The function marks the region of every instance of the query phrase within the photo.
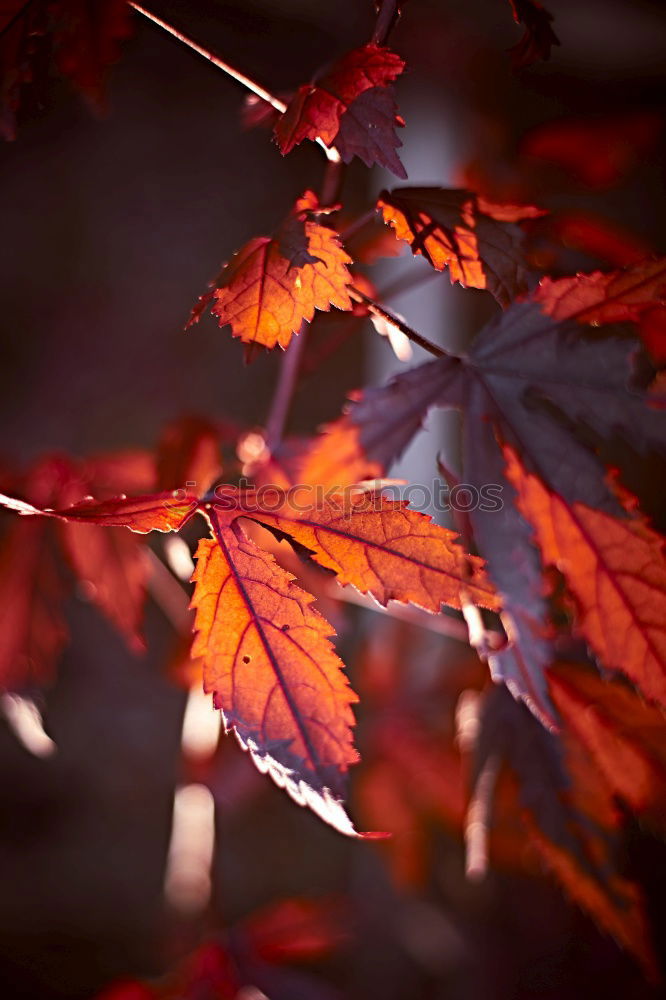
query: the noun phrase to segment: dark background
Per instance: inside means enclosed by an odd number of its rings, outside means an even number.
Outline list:
[[[355,916],[355,941],[319,973],[340,996],[479,1000],[652,995],[628,959],[550,884],[494,873],[480,886],[466,883],[458,840],[439,828],[428,878],[419,892],[396,889],[377,847],[347,842],[250,773],[250,764],[228,740],[213,775],[219,813],[213,911],[193,924],[174,920],[164,907],[162,888],[174,786],[182,777],[178,746],[184,694],[165,674],[174,636],[156,605],[147,607],[148,655],[138,659],[89,605],[73,599],[68,608],[72,638],[43,708],[59,753],[45,761],[30,756],[5,725],[0,730],[0,997],[86,998],[118,975],[157,975],[203,933],[282,895],[346,893]],[[17,142],[0,147],[0,345],[0,449],[9,461],[26,465],[44,452],[62,450],[79,455],[126,446],[153,446],[166,421],[191,411],[256,427],[266,418],[278,359],[266,356],[244,367],[241,347],[209,319],[184,335],[181,329],[193,302],[229,255],[252,236],[269,232],[304,188],[321,183],[322,153],[307,142],[285,160],[263,130],[241,130],[242,88],[137,16],[134,32],[110,78],[110,112],[100,122],[63,82],[52,81],[44,107],[28,99]],[[532,126],[561,116],[663,108],[666,43],[663,4],[628,0],[550,1],[561,46],[550,61],[514,75],[506,51],[521,36],[503,0],[409,1],[392,42],[410,67],[397,91],[408,124],[401,134],[412,182],[456,183],[456,176],[421,172],[413,150],[424,143],[451,164],[485,154],[495,170],[513,156],[520,136]],[[154,1],[154,9],[277,93],[292,90],[322,64],[370,37],[373,7],[364,0],[166,3]],[[543,187],[550,208],[590,208],[634,233],[647,247],[664,251],[663,159],[658,144],[614,190]],[[335,357],[303,383],[295,400],[291,429],[309,432],[338,413],[347,391],[377,376],[371,329],[360,328]],[[660,846],[637,835],[627,861],[643,879],[658,923],[663,918],[664,856]],[[459,318],[458,330],[424,329],[426,336],[463,340],[493,308],[482,293],[466,294],[444,280],[443,298]],[[385,180],[356,164],[348,172],[344,199],[352,208],[369,204]],[[360,642],[378,624],[375,615],[358,612],[346,632],[346,653],[353,664]],[[568,270],[605,263],[570,251]],[[250,791],[233,795],[225,777]],[[435,655],[461,656],[453,643]],[[405,671],[426,670],[422,663],[405,663]]]

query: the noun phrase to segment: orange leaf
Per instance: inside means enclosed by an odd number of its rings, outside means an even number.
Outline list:
[[[577,601],[579,612],[579,629],[606,667],[622,671],[636,683],[647,697],[666,706],[666,564],[663,553],[663,540],[637,518],[620,519],[579,502],[569,502],[549,491],[537,477],[526,472],[514,451],[508,446],[504,449],[507,462],[507,474],[517,492],[520,509],[533,526],[544,560],[560,569]]]
[[[176,490],[137,497],[128,497],[122,496],[98,502],[91,498],[77,503],[69,507],[54,511],[34,509],[23,513],[45,514],[73,522],[110,527],[122,526],[138,533],[145,533],[156,530],[162,532],[179,531],[190,518],[197,508],[197,501],[194,496],[185,494],[185,490]],[[6,498],[0,496],[0,503],[10,506]]]
[[[451,281],[469,287],[489,290],[503,307],[526,288],[527,273],[520,247],[523,235],[515,225],[501,220],[501,207],[479,202],[475,194],[462,190],[447,190],[440,188],[414,187],[382,192],[377,204],[386,222],[392,226],[398,238],[409,242],[414,254],[422,254],[434,268],[441,271],[448,267]],[[516,206],[505,207],[507,213],[516,218]],[[481,206],[500,214],[485,214]]]
[[[592,756],[612,794],[619,795],[641,819],[654,820],[662,829],[666,818],[666,748],[664,738],[666,720],[661,710],[646,704],[629,686],[618,679],[608,681],[592,671],[567,665],[558,665],[548,672],[551,696],[567,727]]]
[[[313,220],[319,208],[316,197],[309,191],[296,202],[292,212],[273,238],[257,237],[244,246],[220,273],[216,289],[196,307],[191,322],[196,322],[208,302],[213,299],[212,312],[218,319],[220,326],[230,324],[233,335],[246,343],[255,343],[271,348],[277,345],[286,348],[303,321],[311,321],[316,309],[327,311],[333,305],[343,310],[350,310],[352,305],[347,289],[352,280],[347,265],[352,261],[345,252],[335,231]]]
[[[467,554],[456,542],[457,534],[432,522],[427,515],[408,509],[405,501],[388,499],[379,493],[364,493],[360,495],[340,495],[300,513],[286,508],[274,514],[259,511],[253,516],[263,524],[274,527],[310,551],[314,560],[335,573],[341,585],[351,584],[363,593],[370,593],[384,606],[391,600],[416,604],[431,612],[439,612],[443,603],[459,609],[465,600],[472,600],[486,607],[499,609],[499,601],[484,573],[482,560]]]
[[[605,273],[600,271],[555,280],[544,277],[532,296],[546,314],[558,319],[574,319],[579,322],[596,326],[604,324],[628,321],[639,322],[645,317],[649,325],[648,347],[656,360],[666,360],[666,335],[664,331],[664,317],[666,313],[666,258],[647,259],[625,269]]]
[[[511,853],[506,850],[519,836],[523,855],[532,848],[575,902],[590,913],[600,926],[628,948],[639,961],[648,977],[655,978],[655,960],[651,945],[644,903],[639,887],[623,875],[617,862],[622,843],[621,814],[587,750],[566,728],[558,736],[547,731],[502,687],[494,687],[484,699],[476,772],[483,764],[494,760],[502,766],[494,809],[492,839],[498,834],[503,859],[511,863]],[[519,816],[522,832],[515,827]]]
[[[267,771],[300,805],[306,805],[343,834],[357,835],[340,802],[347,767],[357,760],[350,731],[354,721],[351,705],[356,699],[330,642],[331,626],[311,607],[313,598],[294,584],[292,575],[281,569],[272,557],[243,536],[238,526],[229,524],[234,519],[217,507],[207,510],[216,540],[200,540],[194,579],[196,586],[192,604],[196,611],[193,657],[203,657],[205,690],[213,693],[216,707],[222,711],[227,730],[233,729],[262,771]]]

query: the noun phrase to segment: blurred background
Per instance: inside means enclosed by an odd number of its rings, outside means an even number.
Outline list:
[[[210,936],[227,941],[254,984],[274,1000],[380,997],[384,1000],[487,1000],[657,996],[628,957],[546,879],[500,869],[479,882],[466,880],[461,833],[462,784],[452,756],[455,709],[462,691],[479,689],[484,675],[465,643],[357,608],[331,607],[353,684],[362,696],[358,743],[365,762],[355,769],[350,807],[360,827],[394,831],[390,844],[349,843],[261,778],[232,739],[223,739],[213,757],[180,748],[187,690],[174,678],[179,636],[162,603],[148,601],[145,622],[148,652],[135,656],[80,592],[66,606],[71,636],[51,687],[38,696],[47,732],[57,746],[28,750],[7,721],[0,728],[0,996],[56,1000],[90,998],[118,978],[158,977]],[[108,114],[96,119],[64,81],[27,95],[16,141],[0,147],[0,339],[0,448],[4,468],[27,467],[44,453],[93,454],[127,448],[154,448],[165,424],[187,413],[255,429],[266,419],[280,358],[264,354],[246,366],[241,346],[209,319],[183,334],[190,308],[226,259],[252,236],[271,232],[303,189],[321,184],[322,152],[306,142],[284,160],[266,130],[242,128],[243,89],[138,15],[110,78]],[[507,0],[409,0],[390,43],[409,65],[397,88],[408,183],[476,187],[497,200],[535,201],[555,214],[532,233],[533,265],[556,274],[628,263],[664,246],[664,110],[666,27],[662,0],[549,0],[560,45],[546,61],[514,73],[508,51],[521,37]],[[371,2],[290,0],[152,2],[150,8],[279,95],[291,92],[324,63],[369,39],[375,18]],[[288,429],[301,435],[336,417],[350,389],[382,381],[402,364],[368,323],[336,315],[319,316],[312,330]],[[448,347],[459,350],[496,308],[489,295],[451,287],[445,275],[428,280],[426,263],[409,257],[379,263],[370,278],[414,328]],[[664,938],[665,855],[661,844],[629,829],[625,865],[644,885],[660,948]],[[392,178],[356,162],[347,171],[343,198],[347,217],[366,210]],[[398,473],[415,479],[430,472],[451,428],[439,418],[405,457]],[[282,954],[273,973],[264,961],[292,918],[316,938]],[[553,121],[578,127],[565,156],[548,153]],[[186,859],[185,889],[173,874],[173,823],[176,817]],[[182,822],[188,802],[196,843],[216,841],[209,885],[207,848],[192,847]],[[247,922],[259,912],[273,947],[259,948]],[[389,733],[404,732],[404,756],[398,760]],[[175,789],[194,784],[191,794],[174,811]],[[423,275],[423,282],[403,292],[407,274]],[[298,897],[297,910],[265,910]],[[425,789],[417,802],[404,793],[412,785]]]

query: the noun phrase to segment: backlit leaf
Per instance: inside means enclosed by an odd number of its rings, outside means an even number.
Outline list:
[[[191,655],[203,657],[205,690],[213,693],[216,707],[222,711],[227,730],[234,730],[261,770],[267,771],[299,804],[306,805],[344,834],[356,834],[340,802],[349,765],[358,759],[352,743],[352,703],[357,700],[344,674],[343,667],[330,642],[331,626],[311,607],[313,598],[293,583],[293,577],[278,566],[274,559],[243,535],[241,529],[218,507],[208,511],[215,539],[200,541],[194,578],[196,586],[192,604],[196,611],[196,636]]]
[[[443,603],[459,609],[464,600],[470,600],[490,608],[498,608],[498,600],[483,572],[481,560],[466,554],[456,542],[456,534],[432,522],[428,516],[409,509],[404,501],[393,500],[376,493],[332,497],[304,511],[281,510],[275,514],[260,511],[254,516],[263,524],[274,527],[311,552],[315,561],[334,572],[341,584],[351,584],[363,593],[370,593],[384,606],[391,600],[415,604],[432,612],[439,612]]]
[[[561,44],[551,25],[553,18],[552,14],[536,0],[509,0],[515,22],[525,26],[524,33],[519,43],[510,50],[514,67],[520,69],[529,66],[538,59],[547,60],[550,56],[552,47]]]
[[[352,280],[347,265],[352,262],[342,247],[337,233],[314,220],[319,207],[313,192],[307,192],[296,203],[292,212],[273,238],[259,236],[246,244],[224,268],[217,280],[215,290],[202,297],[189,322],[196,322],[209,303],[221,327],[229,323],[233,335],[246,343],[256,343],[270,348],[278,345],[285,349],[304,321],[311,321],[316,309],[327,311],[332,305],[344,310],[351,310],[352,303],[347,290]]]
[[[578,604],[578,627],[605,666],[625,672],[647,697],[666,707],[666,563],[663,552],[663,540],[636,517],[621,519],[581,503],[570,502],[548,490],[537,477],[526,472],[513,449],[506,447],[507,473],[517,492],[520,508],[532,525],[545,562],[556,566],[563,574]]]
[[[436,270],[449,269],[451,280],[467,287],[488,289],[503,307],[527,288],[527,271],[521,248],[522,233],[516,225],[502,220],[501,206],[493,206],[487,202],[479,203],[476,195],[469,191],[413,187],[384,191],[378,201],[378,208],[382,211],[385,222],[392,226],[398,238],[409,242],[414,254],[422,254]],[[497,209],[499,218],[485,212]],[[513,209],[512,217],[516,218],[515,205]]]
[[[378,161],[404,178],[406,173],[395,152],[395,147],[401,145],[394,132],[395,124],[403,124],[397,115],[390,85],[404,69],[404,61],[388,49],[371,43],[346,54],[310,84],[300,87],[275,125],[275,134],[282,153],[286,154],[305,139],[321,139],[327,146],[339,146],[340,155],[348,162],[356,154],[369,166]]]

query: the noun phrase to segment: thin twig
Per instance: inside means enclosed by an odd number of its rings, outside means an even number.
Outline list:
[[[302,357],[307,338],[308,322],[303,322],[298,335],[293,337],[285,353],[281,359],[277,386],[275,390],[266,424],[266,444],[270,452],[274,452],[282,439],[291,403],[300,372]]]
[[[217,56],[136,2],[129,0],[129,5],[149,20],[210,62],[281,113],[286,111],[287,105],[251,79],[234,68]]]
[[[366,295],[357,288],[350,286],[349,291],[352,299],[365,304],[369,312],[383,319],[398,329],[410,340],[436,357],[456,357],[435,344],[411,328],[395,314]]]
[[[381,4],[372,38],[372,42],[378,45],[384,45],[399,16],[397,0],[384,0]]]
[[[287,109],[287,105],[282,101],[246,75],[242,73],[177,29],[173,26],[133,0],[128,0],[130,6],[160,28],[220,69],[255,95],[269,104],[282,115]],[[341,162],[340,153],[333,147],[329,148],[321,139],[317,137],[316,142],[323,150],[328,160],[334,164]]]

